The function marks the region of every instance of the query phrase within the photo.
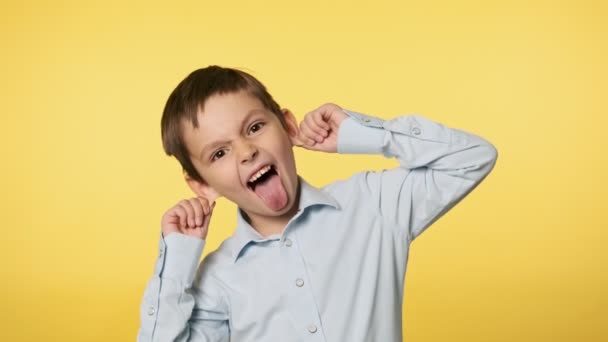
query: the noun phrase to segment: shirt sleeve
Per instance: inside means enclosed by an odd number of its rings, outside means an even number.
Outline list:
[[[382,154],[386,157],[398,159],[400,166],[389,170],[364,172],[360,174],[361,179],[360,186],[388,224],[401,230],[411,242],[434,222],[442,216],[473,190],[492,171],[497,159],[497,150],[491,143],[479,136],[459,129],[451,128],[417,114],[399,116],[390,120],[385,120],[356,112],[345,110],[349,117],[341,123],[338,134],[338,153],[363,154]]]
[[[228,315],[227,304],[220,291],[213,291],[212,280],[209,280],[209,286],[200,286],[201,277],[194,278],[205,243],[204,240],[177,233],[171,233],[165,237],[161,236],[159,244],[159,255],[155,264],[153,277],[147,284],[140,309],[140,327],[137,337],[137,342],[170,341],[229,341]]]

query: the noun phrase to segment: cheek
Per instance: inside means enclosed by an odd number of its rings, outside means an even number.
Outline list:
[[[217,164],[211,167],[208,167],[203,177],[212,187],[219,191],[222,191],[226,189],[230,189],[235,184],[241,184],[234,182],[239,182],[235,169],[228,156],[226,160],[216,161]]]
[[[272,139],[273,145],[272,143],[270,147],[277,153],[284,155],[293,154],[293,150],[292,146],[291,141],[285,131],[281,130],[281,131],[274,132],[274,139]]]
[[[293,151],[289,146],[287,146],[280,148],[277,152],[277,153],[283,161],[286,168],[291,169],[289,170],[295,169],[295,157]]]

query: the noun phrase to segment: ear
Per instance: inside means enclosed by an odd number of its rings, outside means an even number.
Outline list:
[[[211,203],[215,202],[220,196],[218,192],[205,181],[200,182],[192,178],[184,171],[184,177],[186,182],[190,188],[197,196],[202,197],[206,199]]]
[[[287,126],[286,129],[292,145],[298,146],[302,146],[303,144],[299,137],[299,129],[298,125],[297,120],[294,115],[289,109],[283,108],[282,110],[283,116]]]

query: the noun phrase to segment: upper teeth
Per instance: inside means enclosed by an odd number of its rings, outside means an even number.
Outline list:
[[[249,182],[253,182],[255,181],[271,169],[271,166],[269,165],[261,169],[256,173],[249,179]]]

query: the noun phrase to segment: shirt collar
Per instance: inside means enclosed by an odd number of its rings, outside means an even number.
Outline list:
[[[251,242],[259,242],[263,241],[276,240],[281,238],[282,234],[276,234],[264,237],[251,226],[246,220],[240,208],[237,208],[237,227],[233,236],[234,240],[233,261],[236,262],[240,256],[244,248]],[[340,207],[337,201],[330,195],[311,185],[298,175],[300,190],[299,209],[294,218],[302,214],[308,208],[315,205],[327,205],[339,209]]]

